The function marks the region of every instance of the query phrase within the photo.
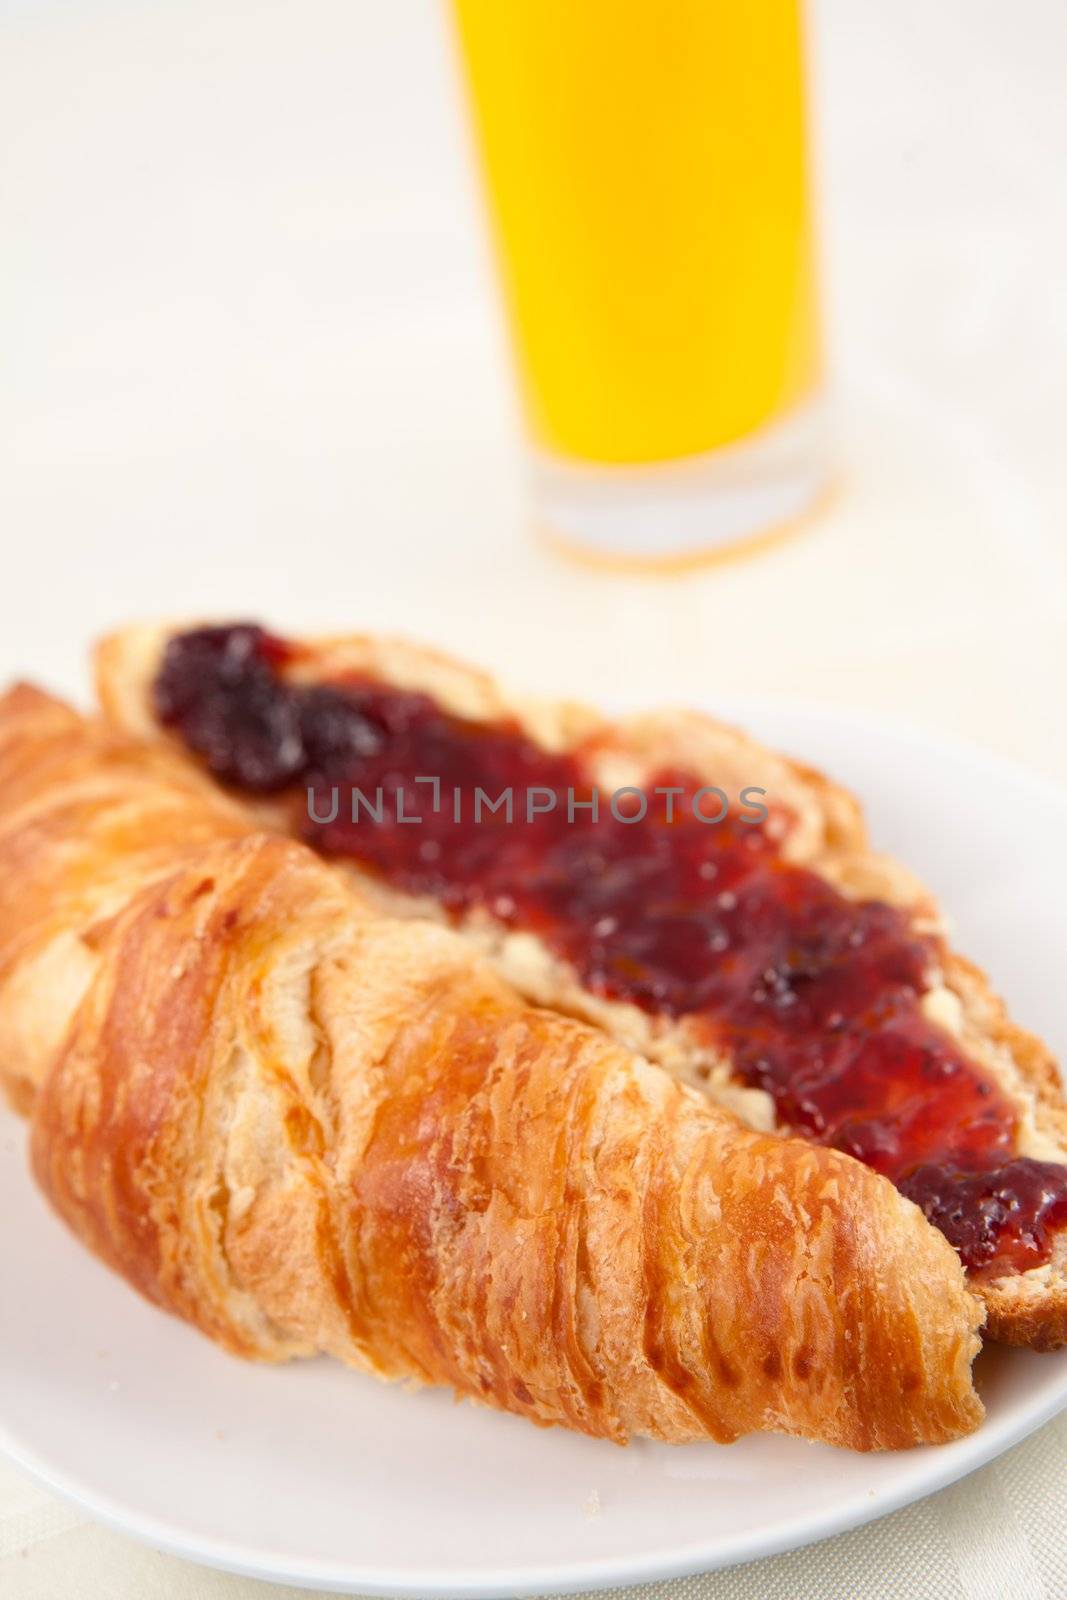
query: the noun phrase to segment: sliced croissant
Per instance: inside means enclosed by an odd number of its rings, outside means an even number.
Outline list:
[[[841,1153],[755,1132],[593,1028],[526,1005],[462,938],[442,927],[381,917],[304,846],[257,831],[164,751],[130,743],[25,686],[0,701],[0,1070],[9,1092],[32,1116],[33,1169],[55,1207],[84,1242],[144,1294],[238,1354],[272,1360],[324,1351],[378,1377],[441,1385],[504,1410],[610,1439],[729,1440],[762,1428],[864,1449],[943,1441],[974,1428],[983,1411],[970,1381],[981,1311],[948,1244],[889,1183]]]
[[[791,819],[781,847],[783,859],[814,874],[849,900],[884,904],[900,911],[931,952],[920,1009],[1010,1108],[1015,1122],[1002,1161],[1037,1163],[1050,1178],[1047,1256],[1028,1267],[997,1261],[972,1273],[972,1286],[986,1304],[990,1338],[1051,1350],[1067,1343],[1067,1108],[1054,1058],[1043,1042],[1014,1023],[983,973],[949,946],[940,912],[931,894],[898,862],[871,852],[858,802],[841,787],[717,720],[684,711],[651,712],[614,723],[583,706],[510,697],[487,675],[418,645],[373,634],[285,641],[291,649],[279,671],[287,683],[313,685],[368,681],[430,695],[447,714],[478,724],[517,723],[533,743],[550,752],[579,752],[591,777],[607,792],[624,785],[653,786],[657,773],[681,768],[731,794],[753,785]],[[772,1097],[740,1071],[733,1049],[704,1017],[615,999],[593,985],[539,930],[497,918],[483,905],[456,916],[426,894],[415,896],[353,857],[343,867],[375,902],[396,915],[452,915],[458,926],[527,999],[591,1021],[762,1129],[805,1132],[781,1119]],[[169,641],[183,629],[168,625],[127,628],[104,641],[97,653],[98,687],[107,716],[130,732],[178,744],[157,716],[152,689]],[[290,829],[307,821],[283,793],[249,801],[247,812],[269,826]],[[1011,1213],[1016,1200],[1010,1191],[975,1204]],[[1045,1180],[1034,1173],[1026,1180],[1034,1187]]]

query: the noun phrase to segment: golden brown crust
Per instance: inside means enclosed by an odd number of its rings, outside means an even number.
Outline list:
[[[140,745],[100,729],[87,741],[82,718],[64,705],[28,685],[19,685],[4,696],[0,732],[0,777],[4,801],[0,824],[0,922],[6,930],[0,960],[0,1079],[16,1106],[27,1106],[48,1056],[41,1041],[58,1044],[67,1016],[88,981],[93,963],[81,933],[115,913],[152,876],[174,871],[183,850],[248,831],[247,816],[194,770],[162,748]]]
[[[83,1240],[143,1293],[238,1353],[273,1360],[322,1350],[382,1377],[440,1384],[499,1408],[621,1442],[636,1433],[678,1442],[773,1429],[864,1449],[945,1440],[976,1426],[982,1410],[969,1378],[980,1312],[949,1246],[885,1180],[838,1153],[755,1133],[596,1030],[525,1005],[463,939],[444,928],[372,915],[344,880],[297,843],[252,831],[164,756],[123,741],[25,689],[0,702],[0,862],[11,888],[0,909],[0,1014],[11,992],[45,982],[62,1024],[36,1028],[26,1009],[15,1080],[33,1099],[34,1170],[54,1205]],[[74,979],[53,983],[67,957],[78,965]]]
[[[1047,1153],[1053,1158],[1067,1158],[1067,1106],[1057,1063],[1043,1041],[1015,1024],[983,971],[961,955],[945,951],[946,979],[955,993],[966,997],[965,1014],[981,1033],[994,1057],[1007,1056],[1033,1099],[1030,1115],[1035,1126],[1053,1148]],[[1067,1237],[1059,1236],[1050,1262],[1023,1275],[1009,1276],[975,1285],[987,1305],[987,1336],[1005,1343],[1049,1352],[1067,1345]]]
[[[678,711],[646,713],[612,724],[585,707],[508,698],[488,676],[409,642],[377,636],[356,635],[301,642],[292,675],[312,682],[362,673],[431,693],[453,712],[477,719],[515,716],[549,748],[581,748],[602,788],[645,782],[651,774],[679,765],[725,787],[753,784],[765,788],[795,818],[785,845],[787,854],[855,898],[877,898],[907,909],[918,927],[933,934],[941,966],[935,985],[950,1001],[942,1021],[1020,1109],[1020,1153],[1067,1162],[1067,1107],[1055,1061],[1043,1043],[1013,1024],[983,973],[948,948],[938,907],[928,890],[901,864],[870,851],[861,809],[853,796],[810,767],[766,749],[739,731],[700,714]],[[511,933],[478,911],[463,929],[529,999],[595,1023],[760,1127],[776,1127],[770,1097],[743,1087],[698,1020],[651,1016],[630,1005],[604,1001],[586,990],[576,973],[532,936]],[[1067,1344],[1067,1237],[1044,1268],[974,1285],[988,1305],[988,1333],[1002,1341],[1045,1349]],[[147,693],[173,625],[128,628],[104,641],[97,650],[97,683],[104,710],[118,724],[145,737],[160,737]],[[379,905],[397,915],[439,915],[435,905],[388,890],[351,863],[344,869]],[[256,812],[267,825],[286,828],[286,812],[268,805]]]

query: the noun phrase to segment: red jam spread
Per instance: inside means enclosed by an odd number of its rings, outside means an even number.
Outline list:
[[[1067,1224],[1067,1166],[1015,1157],[1016,1121],[1013,1105],[919,1008],[937,952],[888,904],[850,902],[817,875],[782,860],[779,829],[767,827],[763,808],[726,807],[690,773],[666,772],[611,805],[603,792],[593,815],[591,777],[580,754],[550,754],[513,723],[476,724],[445,712],[428,696],[365,680],[305,686],[284,679],[292,648],[252,624],[186,632],[170,642],[154,688],[157,713],[222,781],[249,793],[292,792],[299,832],[320,851],[357,860],[403,891],[434,896],[455,914],[481,907],[507,926],[537,933],[599,995],[676,1017],[698,1015],[731,1056],[746,1083],[770,1093],[782,1124],[849,1153],[890,1177],[948,1237],[970,1269],[992,1274],[1032,1267],[1048,1259],[1054,1231]]]

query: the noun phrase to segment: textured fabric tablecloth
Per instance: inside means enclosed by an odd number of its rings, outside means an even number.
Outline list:
[[[860,1530],[787,1555],[717,1573],[608,1593],[616,1600],[1066,1600],[1067,1581],[1067,1416],[1061,1416],[1027,1441],[962,1482]],[[295,1600],[310,1592],[267,1585],[198,1567],[132,1544],[126,1538],[94,1525],[12,1471],[0,1465],[0,1595],[15,1600]]]

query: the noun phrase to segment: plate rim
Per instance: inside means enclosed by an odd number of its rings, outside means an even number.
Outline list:
[[[644,1556],[592,1557],[530,1567],[468,1570],[454,1566],[445,1580],[405,1577],[401,1567],[356,1568],[349,1562],[294,1558],[232,1540],[187,1533],[174,1521],[142,1513],[45,1460],[11,1433],[5,1420],[0,1418],[0,1454],[32,1480],[109,1528],[170,1555],[257,1580],[328,1591],[403,1600],[489,1600],[566,1594],[637,1585],[719,1570],[800,1549],[879,1520],[946,1487],[999,1457],[1067,1408],[1067,1364],[1059,1378],[1001,1419],[986,1419],[975,1433],[942,1446],[927,1448],[915,1473],[893,1487],[855,1491],[840,1505],[776,1522],[771,1530],[716,1537],[712,1545],[699,1541]],[[759,723],[760,716],[785,716],[870,735],[880,732],[925,750],[946,753],[1004,776],[1067,806],[1067,786],[987,747],[913,722],[905,716],[787,695],[717,695],[714,715]],[[641,709],[641,697],[627,696],[630,709]]]
[[[95,1493],[41,1462],[33,1453],[15,1444],[0,1423],[0,1453],[35,1482],[87,1513],[93,1520],[140,1543],[181,1559],[258,1581],[391,1600],[521,1600],[634,1586],[714,1572],[792,1552],[875,1522],[941,1490],[993,1461],[1067,1408],[1067,1368],[1058,1385],[1038,1403],[999,1423],[985,1421],[977,1432],[947,1445],[929,1448],[931,1469],[879,1497],[872,1512],[861,1493],[854,1494],[842,1508],[777,1523],[772,1534],[740,1534],[733,1541],[717,1539],[714,1554],[700,1543],[684,1545],[670,1555],[592,1559],[541,1568],[503,1568],[475,1574],[456,1569],[447,1582],[399,1580],[395,1569],[364,1569],[360,1576],[334,1562],[296,1562],[224,1540],[188,1536],[160,1519],[124,1510],[109,1496]]]

